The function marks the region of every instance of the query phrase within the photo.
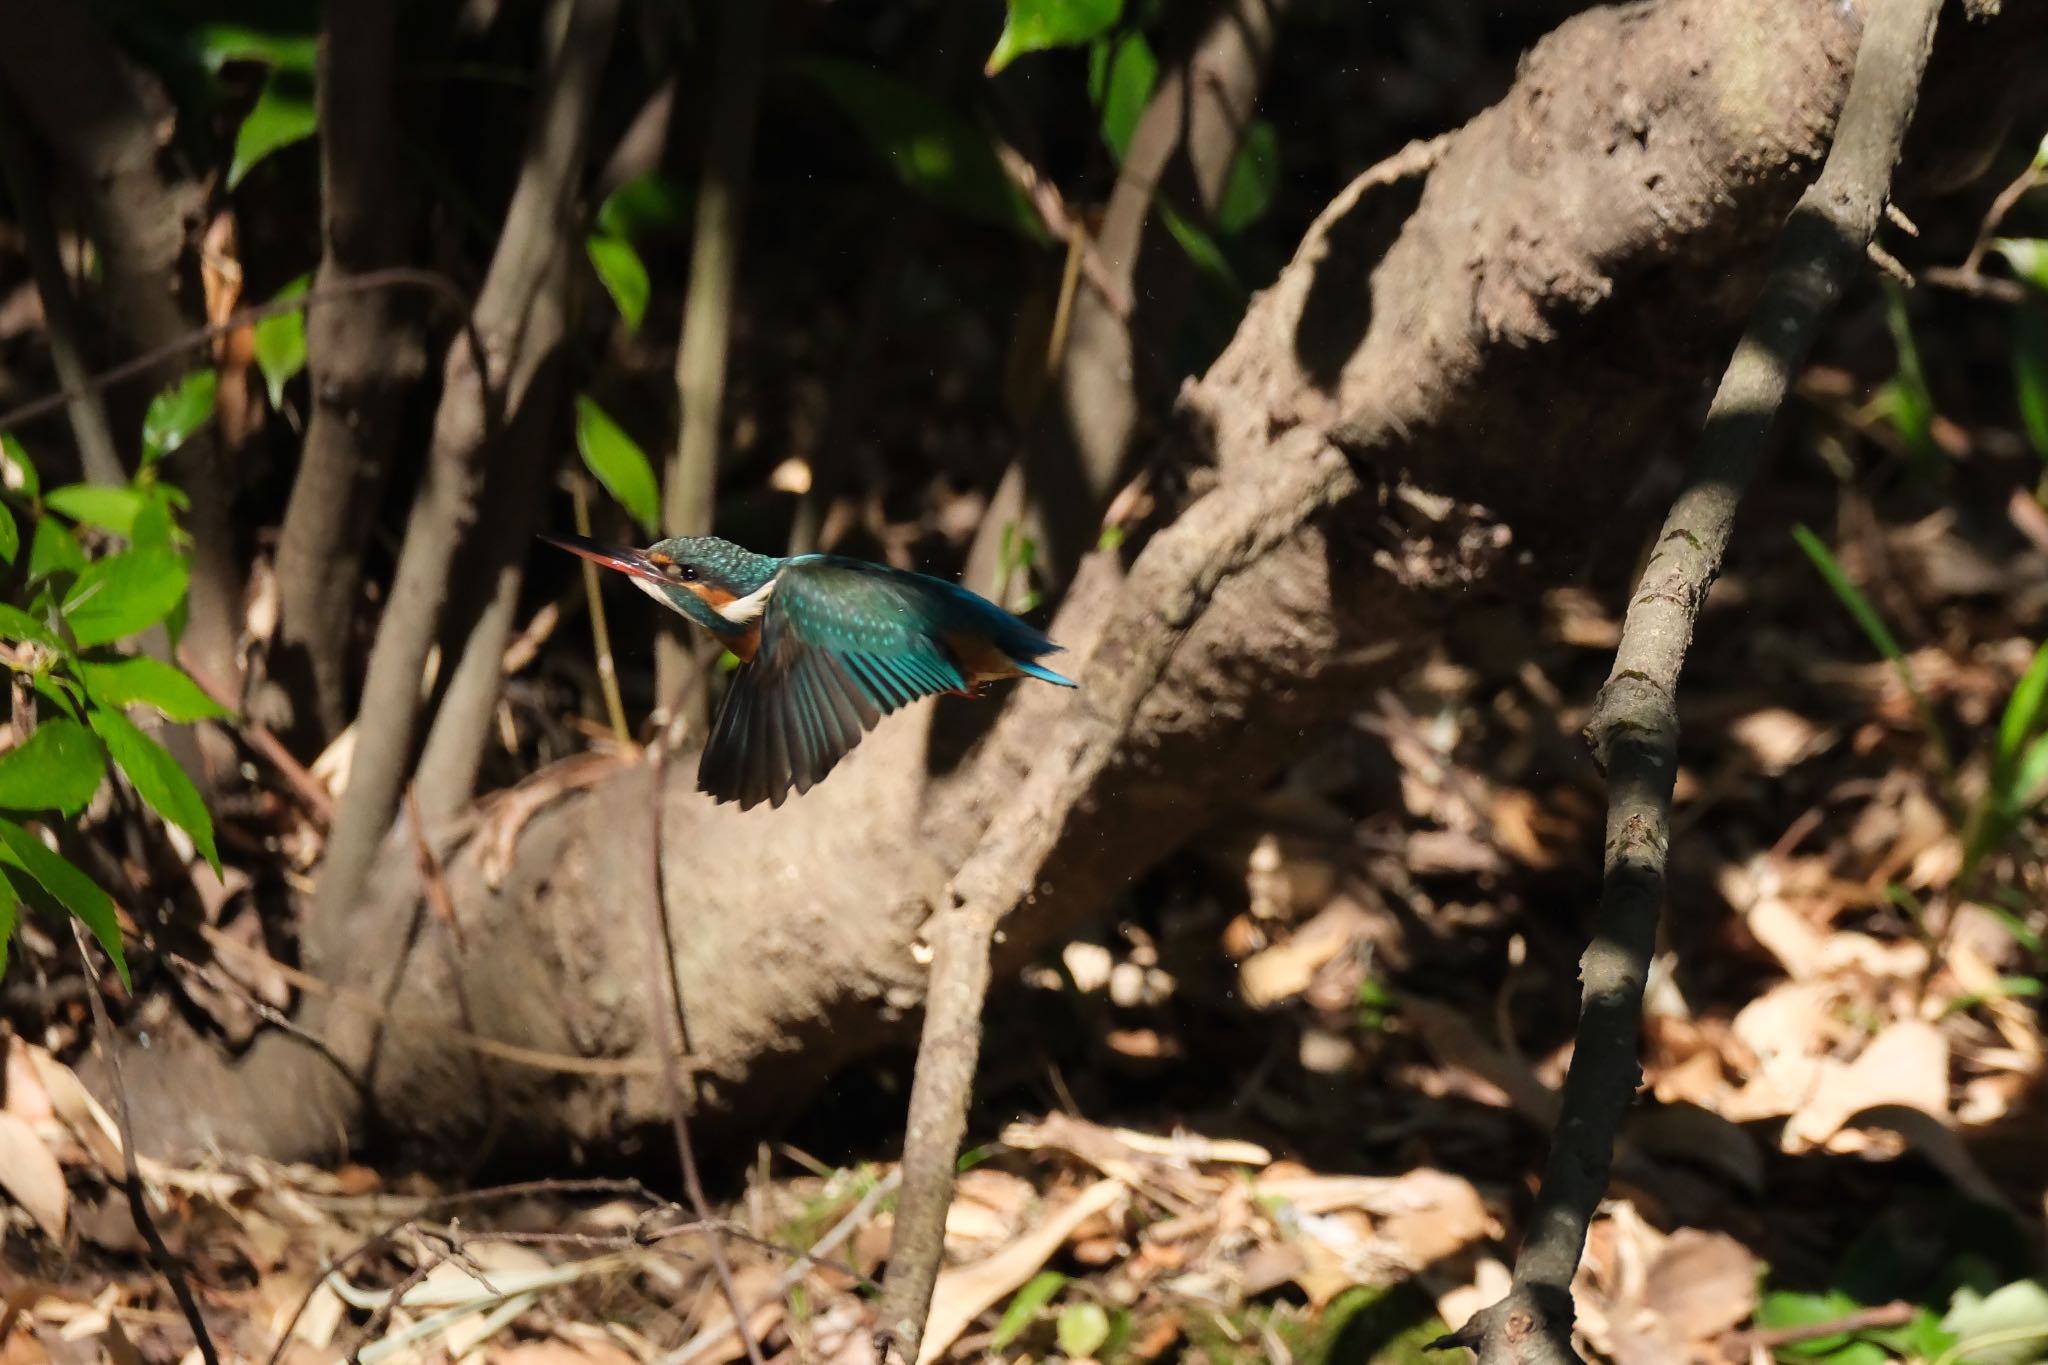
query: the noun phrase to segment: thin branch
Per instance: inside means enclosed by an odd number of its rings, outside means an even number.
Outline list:
[[[239,716],[232,719],[232,729],[253,749],[276,769],[307,811],[323,826],[331,825],[334,815],[334,802],[326,786],[303,765],[267,727]],[[219,705],[231,712],[236,710],[237,698],[186,651],[180,650],[178,662],[208,696]]]
[[[952,1198],[958,1153],[964,1133],[982,1034],[982,1013],[991,974],[990,950],[997,916],[991,901],[981,900],[939,911],[931,934],[933,961],[907,1119],[902,1160],[903,1188],[892,1236],[876,1337],[878,1359],[916,1362],[943,1255],[945,1217]]]
[[[690,1129],[681,1058],[687,1047],[687,1025],[670,923],[667,915],[662,866],[665,749],[660,743],[648,746],[648,802],[650,819],[651,877],[646,920],[649,938],[647,966],[652,978],[648,1004],[659,1020],[661,1073],[685,1189],[695,1219],[706,1224],[714,1222],[700,1176]],[[719,1232],[713,1230],[708,1239],[711,1261],[750,1364],[765,1365],[764,1359],[747,1326],[747,1310],[740,1297]]]
[[[596,564],[586,559],[580,561],[591,623],[597,670],[604,701],[615,736],[622,751],[630,753],[635,746],[624,710]],[[592,534],[587,486],[583,479],[573,476],[570,480],[575,526],[578,534],[587,538]]]
[[[390,289],[419,289],[439,295],[456,306],[463,321],[463,332],[478,371],[488,379],[488,356],[470,318],[470,297],[449,277],[437,271],[413,267],[396,267],[368,272],[292,297],[274,299],[235,311],[219,321],[193,328],[173,339],[53,393],[0,413],[0,430],[11,431],[57,411],[91,393],[100,392],[145,375],[175,356],[210,345],[214,340],[272,317],[304,309],[321,302],[368,291]]]
[[[547,1051],[509,1043],[470,1030],[408,1019],[406,1027],[440,1036],[464,1050],[531,1069],[561,1074],[608,1078],[648,1077],[657,1074],[661,1066],[655,1059],[637,1056],[613,1057],[588,1057]],[[366,994],[339,986],[272,958],[267,953],[236,940],[209,925],[198,930],[211,947],[259,969],[271,972],[301,992],[330,1002],[380,1023],[389,1022],[393,1010]]]
[[[1677,752],[1676,689],[1698,613],[1721,564],[1740,499],[1761,464],[1768,430],[1820,328],[1875,231],[1930,49],[1940,0],[1880,0],[1874,4],[1832,150],[1819,178],[1803,195],[1788,222],[1778,256],[1710,408],[1689,480],[1674,503],[1630,604],[1614,667],[1596,702],[1586,733],[1610,780],[1604,883],[1592,941],[1582,963],[1584,1003],[1549,1159],[1509,1294],[1445,1341],[1473,1348],[1484,1362],[1573,1362],[1571,1284],[1594,1213],[1607,1188],[1615,1140],[1641,1078],[1637,1055],[1642,997],[1661,907]]]
[[[722,5],[719,56],[703,174],[697,200],[689,282],[674,376],[680,408],[677,444],[667,467],[663,509],[668,534],[703,535],[711,530],[735,278],[744,227],[746,195],[769,28],[770,0]],[[680,685],[688,665],[689,651],[678,636],[665,631],[657,640],[656,696],[664,702]]]
[[[149,1209],[137,1162],[132,1117],[119,1050],[115,1045],[111,1020],[97,985],[87,993],[94,1020],[94,1043],[105,1059],[114,1096],[123,1167],[121,1183],[131,1215],[147,1246],[152,1263],[168,1283],[195,1340],[204,1365],[220,1365],[219,1355],[181,1265],[168,1249]],[[93,948],[81,921],[72,919],[72,932],[88,974],[95,973]]]

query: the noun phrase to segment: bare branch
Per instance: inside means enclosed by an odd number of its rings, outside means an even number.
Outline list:
[[[1642,998],[1662,902],[1678,735],[1676,689],[1699,610],[1720,567],[1741,497],[1761,463],[1770,426],[1823,322],[1875,232],[1929,55],[1940,0],[1879,0],[1873,7],[1833,147],[1819,179],[1804,193],[1787,225],[1776,261],[1712,403],[1688,483],[1674,503],[1631,601],[1613,669],[1597,700],[1586,733],[1610,780],[1605,879],[1592,942],[1583,960],[1584,1004],[1550,1156],[1508,1297],[1475,1316],[1451,1341],[1473,1348],[1485,1362],[1574,1362],[1570,1287],[1593,1215],[1606,1190],[1616,1138],[1641,1077],[1637,1056]]]

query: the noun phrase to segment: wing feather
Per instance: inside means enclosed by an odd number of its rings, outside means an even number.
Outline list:
[[[817,784],[885,716],[927,695],[969,691],[969,676],[944,640],[949,634],[984,640],[1023,670],[1063,684],[1066,680],[1030,664],[1031,659],[1057,648],[1041,634],[997,606],[942,580],[829,556],[802,556],[783,563],[759,619],[758,648],[734,675],[700,760],[699,787],[720,801],[779,806],[793,789],[800,793]]]

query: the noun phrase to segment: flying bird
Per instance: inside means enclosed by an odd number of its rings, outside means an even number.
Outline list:
[[[743,810],[765,801],[772,807],[820,782],[882,717],[924,696],[953,693],[975,697],[988,682],[1024,676],[1071,688],[1075,682],[1035,661],[1062,648],[1033,626],[971,591],[944,580],[845,556],[808,554],[780,558],[759,554],[715,537],[670,537],[643,549],[605,545],[578,536],[542,534],[541,539],[628,576],[638,588],[710,632],[742,662],[718,710],[698,770],[698,787],[719,801],[736,801]]]

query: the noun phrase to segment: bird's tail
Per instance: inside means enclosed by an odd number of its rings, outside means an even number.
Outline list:
[[[1013,663],[1022,673],[1033,678],[1064,687],[1074,688],[1079,685],[1072,679],[1028,659],[1013,657]]]

